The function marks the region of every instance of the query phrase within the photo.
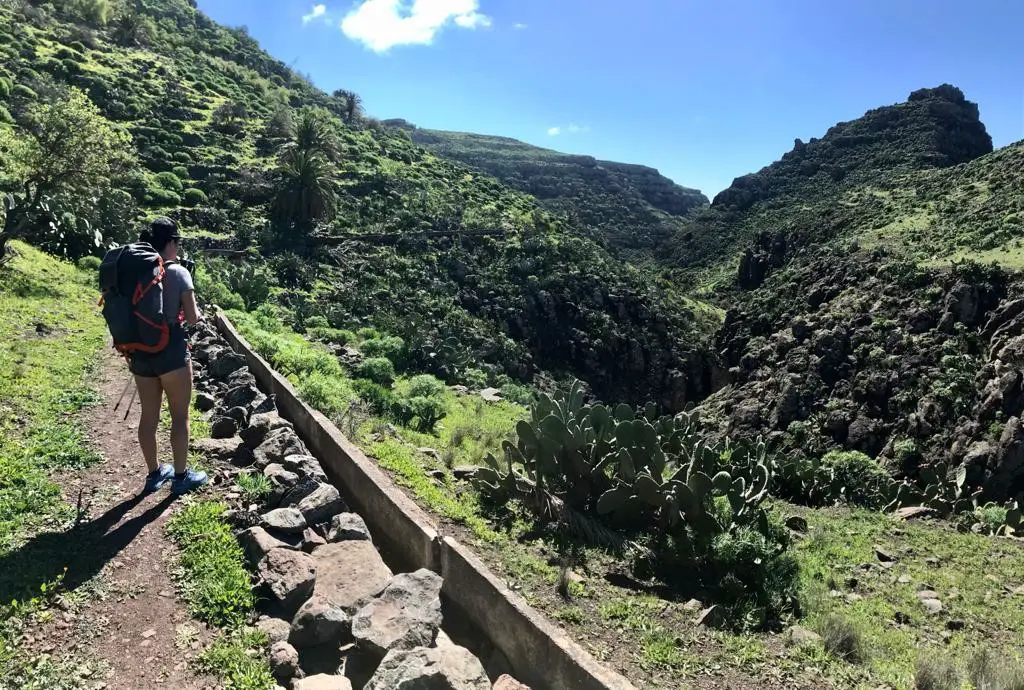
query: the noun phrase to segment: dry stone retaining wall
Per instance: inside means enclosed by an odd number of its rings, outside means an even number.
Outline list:
[[[340,690],[426,687],[455,690],[490,690],[493,686],[481,661],[467,649],[454,644],[442,631],[441,576],[425,567],[394,575],[381,557],[361,516],[352,512],[289,421],[278,415],[275,396],[261,393],[245,358],[234,352],[212,327],[201,323],[192,336],[192,350],[196,371],[197,407],[206,411],[214,438],[195,441],[193,447],[236,465],[237,470],[264,474],[272,489],[262,504],[239,504],[228,515],[238,526],[237,537],[267,602],[258,626],[268,634],[271,668],[278,683],[293,690]]]
[[[633,690],[627,679],[601,665],[585,650],[532,609],[521,596],[509,590],[471,551],[452,538],[439,535],[433,521],[323,415],[303,403],[287,380],[272,369],[237,332],[222,312],[216,316],[216,326],[235,352],[219,352],[230,364],[221,365],[209,358],[222,374],[243,358],[250,373],[275,402],[279,415],[250,419],[249,427],[239,431],[246,450],[237,450],[231,439],[222,453],[254,456],[278,492],[285,496],[301,481],[313,476],[321,485],[330,481],[344,493],[343,501],[349,510],[332,517],[326,532],[313,526],[312,531],[329,543],[312,547],[305,541],[310,525],[302,529],[303,541],[297,540],[298,531],[290,532],[291,545],[298,550],[328,553],[345,543],[373,540],[388,556],[390,564],[407,573],[428,571],[441,576],[440,594],[446,608],[470,625],[493,677],[503,669],[537,690]],[[441,630],[432,649],[442,649],[425,656],[404,654],[410,650],[390,650],[375,668],[392,674],[392,669],[435,668],[428,660],[455,646]],[[304,443],[300,451],[277,460],[260,449],[272,437],[274,444]],[[523,687],[511,675],[497,678],[495,688]],[[460,650],[447,655],[457,667],[465,656]],[[206,332],[209,347],[220,348],[223,341]],[[353,642],[359,650],[374,650],[373,641]],[[262,627],[283,631],[282,624],[268,621]],[[290,512],[291,529],[299,530],[299,518]],[[391,580],[382,583],[373,595],[382,595]],[[389,618],[374,606],[372,618]],[[250,404],[267,404],[258,395]],[[319,576],[311,599],[317,599]],[[346,615],[359,615],[349,605]],[[426,615],[418,608],[411,618]],[[381,611],[395,604],[381,603]],[[277,512],[271,520],[287,517]],[[340,575],[332,571],[332,582]]]

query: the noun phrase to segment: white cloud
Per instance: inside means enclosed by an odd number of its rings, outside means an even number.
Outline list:
[[[527,29],[528,25],[524,23],[516,23],[514,24],[513,25],[513,29],[520,30]]]
[[[327,11],[326,5],[322,4],[315,4],[313,7],[311,12],[302,17],[303,24],[307,24],[326,15]]]
[[[348,38],[359,42],[375,52],[385,52],[393,47],[401,45],[430,45],[439,30],[452,23],[461,28],[472,30],[481,27],[489,27],[492,22],[489,17],[479,12],[479,0],[412,0],[411,5],[408,0],[362,0],[359,5],[345,16],[341,23],[341,29]]]
[[[572,134],[583,133],[587,133],[591,131],[590,126],[581,126],[571,123],[566,126],[558,126],[552,127],[547,130],[548,135],[553,136],[557,136],[563,133]]]

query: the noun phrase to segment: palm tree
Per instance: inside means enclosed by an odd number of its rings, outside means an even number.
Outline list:
[[[342,107],[340,115],[347,124],[352,125],[357,123],[361,120],[363,115],[362,108],[362,102],[359,95],[351,91],[340,89],[333,92],[332,95],[335,99],[342,101]]]
[[[338,144],[334,133],[330,114],[325,110],[317,108],[304,108],[299,112],[294,129],[294,140],[289,146],[305,152],[320,154],[332,162],[336,162],[339,158]]]
[[[278,169],[279,183],[273,209],[279,236],[291,229],[295,230],[294,239],[306,239],[319,221],[333,217],[337,210],[337,197],[332,166],[325,156],[318,152],[291,147],[281,153]]]

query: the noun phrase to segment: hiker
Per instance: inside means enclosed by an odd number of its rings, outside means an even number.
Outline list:
[[[137,439],[149,471],[145,481],[145,491],[156,491],[170,480],[172,493],[180,495],[206,484],[208,480],[206,473],[187,468],[189,440],[189,411],[192,394],[193,373],[190,353],[183,322],[193,326],[200,321],[201,315],[196,302],[193,281],[189,271],[176,260],[181,238],[175,221],[161,216],[140,234],[140,242],[148,244],[162,257],[165,273],[163,279],[163,312],[170,326],[166,347],[157,353],[133,352],[129,354],[129,367],[135,379],[141,410]],[[167,397],[171,418],[171,440],[173,465],[158,465],[156,437],[164,392]]]

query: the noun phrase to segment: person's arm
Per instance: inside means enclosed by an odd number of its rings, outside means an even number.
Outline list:
[[[203,317],[199,309],[195,297],[195,293],[193,289],[182,293],[181,298],[181,305],[186,321],[190,326],[194,326],[198,324]]]

